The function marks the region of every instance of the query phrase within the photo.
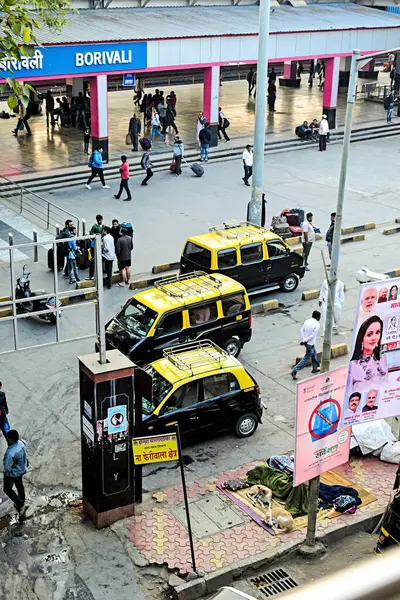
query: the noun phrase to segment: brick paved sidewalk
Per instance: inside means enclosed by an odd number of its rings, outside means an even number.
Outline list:
[[[226,498],[216,488],[217,484],[233,478],[242,476],[256,464],[250,463],[234,470],[219,474],[214,480],[204,479],[188,484],[188,494],[195,534],[194,541],[197,569],[204,574],[209,574],[219,569],[232,567],[237,563],[250,558],[257,560],[257,555],[268,553],[272,557],[278,555],[301,543],[305,537],[305,529],[273,536],[266,532]],[[185,525],[182,490],[180,485],[154,494],[152,501],[139,516],[126,520],[127,537],[141,553],[148,563],[158,565],[167,565],[170,570],[177,570],[181,576],[192,571],[187,529]],[[373,457],[365,457],[351,462],[335,470],[339,475],[359,485],[376,496],[377,500],[366,506],[361,506],[354,515],[343,515],[330,519],[325,519],[318,523],[318,535],[326,534],[382,512],[386,506],[394,480],[396,465],[385,463]],[[206,515],[203,522],[195,519],[199,512],[199,500],[202,507],[208,501],[215,509],[214,530],[207,535],[208,521]],[[228,520],[224,520],[218,510],[221,502],[228,507]],[[231,513],[235,517],[229,521]]]

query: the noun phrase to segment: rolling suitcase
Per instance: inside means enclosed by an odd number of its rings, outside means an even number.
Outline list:
[[[141,138],[139,141],[140,144],[143,150],[146,151],[151,148],[152,145],[150,140],[147,138]]]
[[[59,243],[57,246],[57,270],[59,271],[63,269],[64,265],[64,255],[62,247],[61,249]],[[53,248],[48,249],[47,260],[48,268],[53,271],[54,271],[54,252]]]
[[[193,163],[191,166],[183,157],[184,162],[189,166],[192,171],[197,177],[201,177],[204,173],[204,170],[202,166],[198,163]]]

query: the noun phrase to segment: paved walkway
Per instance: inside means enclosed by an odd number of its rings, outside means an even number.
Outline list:
[[[199,502],[205,513],[203,527],[194,540],[195,552],[198,570],[206,574],[225,568],[233,568],[250,559],[254,562],[263,555],[267,554],[272,558],[278,556],[304,541],[306,528],[273,536],[266,532],[226,498],[215,486],[227,480],[245,475],[248,470],[261,463],[250,463],[234,470],[219,474],[216,478],[199,480],[188,485],[188,494],[192,519],[200,513]],[[152,494],[153,501],[143,511],[142,515],[125,520],[128,538],[150,564],[167,565],[170,570],[177,569],[182,576],[192,571],[187,528],[185,523],[182,490],[181,485]],[[318,536],[324,536],[334,531],[348,526],[357,521],[382,513],[387,504],[394,479],[396,465],[384,463],[373,457],[364,457],[337,468],[336,473],[375,495],[377,499],[366,506],[360,506],[354,515],[341,515],[334,518],[326,518],[318,523]],[[205,508],[207,504],[211,507],[216,501],[216,497],[219,503],[230,508],[236,524],[227,522],[222,526],[221,512],[214,512],[217,518],[212,519],[212,510]],[[214,530],[210,536],[204,532],[207,520],[211,523]]]
[[[45,115],[31,117],[32,137],[27,137],[23,131],[15,138],[10,132],[15,126],[15,119],[0,120],[0,173],[6,176],[44,171],[86,164],[88,159],[83,153],[83,130],[56,126],[47,130]],[[276,113],[268,114],[266,132],[273,134],[289,134],[302,121],[320,117],[322,108],[322,91],[316,86],[309,90],[307,83],[307,75],[304,74],[301,89],[278,88],[276,107]],[[247,81],[225,82],[220,90],[220,104],[231,123],[228,134],[233,140],[248,135],[250,142],[253,138],[255,106],[254,99],[248,97]],[[109,92],[110,157],[115,160],[123,153],[131,154],[131,149],[124,144],[129,121],[133,110],[132,91]],[[196,121],[198,113],[202,108],[203,84],[179,86],[176,90],[178,98],[176,123],[187,148],[196,146]],[[371,121],[384,120],[384,113],[381,104],[361,101],[356,104],[354,112],[354,124],[359,125]],[[337,114],[337,125],[343,125],[346,105],[346,93],[340,93]],[[165,143],[157,140],[154,145],[154,153],[165,151]],[[379,73],[379,83],[387,83],[389,76],[385,73]],[[167,135],[167,143],[173,143],[173,136]],[[0,110],[6,107],[0,103]]]

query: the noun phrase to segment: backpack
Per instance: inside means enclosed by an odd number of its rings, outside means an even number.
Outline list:
[[[88,165],[89,168],[93,168],[93,154],[91,154],[89,158]]]
[[[129,222],[124,222],[122,223],[121,224],[121,228],[123,228],[127,230],[127,235],[131,237],[133,237],[133,227],[131,223]]]
[[[144,153],[142,157],[140,165],[141,165],[141,168],[146,170],[146,167],[144,161],[145,161],[146,153]]]

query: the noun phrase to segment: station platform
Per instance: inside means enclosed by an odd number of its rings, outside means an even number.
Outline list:
[[[16,138],[12,133],[17,119],[0,120],[0,175],[7,177],[57,169],[70,168],[86,164],[88,158],[83,152],[83,128],[57,126],[47,129],[45,113],[30,118],[31,138],[21,131]],[[266,133],[277,138],[294,136],[294,128],[305,120],[321,117],[323,92],[318,87],[316,78],[313,88],[307,87],[308,74],[304,73],[300,89],[278,87],[275,113],[267,113]],[[254,131],[255,105],[254,97],[249,98],[247,80],[224,82],[220,89],[220,105],[230,123],[228,133],[231,140],[243,140],[243,144],[252,143]],[[127,154],[131,163],[140,161],[141,153],[133,153],[131,147],[124,144],[130,118],[134,111],[139,115],[138,107],[133,107],[133,91],[108,92],[110,160],[118,159],[121,154]],[[198,113],[202,110],[203,94],[203,84],[174,87],[177,98],[177,113],[176,122],[180,136],[188,150],[197,147],[196,122]],[[360,100],[355,104],[353,122],[357,125],[386,120],[382,104]],[[337,112],[337,127],[344,125],[346,106],[346,89],[339,93]],[[167,147],[172,147],[174,136],[167,133],[166,143],[157,137],[153,145],[153,153],[165,152]],[[388,73],[379,72],[378,84],[385,85],[389,82]],[[142,129],[142,136],[149,136],[151,131]],[[6,109],[5,103],[0,103],[0,110]],[[171,90],[164,87],[166,96]],[[230,144],[222,139],[221,144]],[[152,88],[144,92],[155,92]]]

